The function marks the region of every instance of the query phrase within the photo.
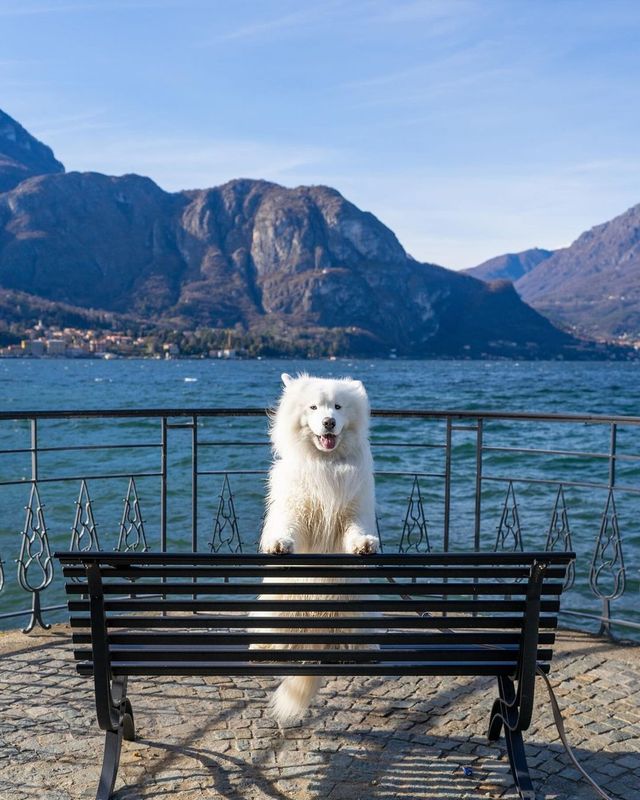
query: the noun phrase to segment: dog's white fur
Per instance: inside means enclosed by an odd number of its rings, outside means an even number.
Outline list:
[[[380,548],[376,531],[373,463],[368,439],[370,408],[363,382],[346,379],[322,379],[300,374],[295,378],[283,373],[284,389],[276,411],[272,416],[271,437],[275,457],[269,476],[267,510],[259,548],[266,553],[374,553]],[[273,715],[281,723],[294,722],[304,713],[320,684],[320,679],[309,675],[285,678],[274,695],[271,705]]]

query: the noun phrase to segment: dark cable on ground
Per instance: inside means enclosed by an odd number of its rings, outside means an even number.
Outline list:
[[[604,791],[586,771],[580,764],[575,756],[566,736],[562,714],[552,686],[548,677],[540,667],[537,667],[537,674],[543,678],[548,691],[555,724],[557,729],[563,746],[567,754],[575,767],[584,778],[600,796],[605,800],[615,800]]]
[[[580,764],[575,756],[567,738],[561,710],[552,686],[548,677],[538,665],[536,668],[537,674],[543,678],[548,691],[555,724],[562,744],[572,763],[582,776],[591,786],[603,800],[617,800],[605,792],[587,772]],[[443,632],[453,633],[451,629],[443,627],[439,629]],[[392,583],[398,583],[391,577],[386,579]],[[427,612],[423,612],[420,616],[433,616]],[[410,599],[408,595],[399,595],[406,599]]]

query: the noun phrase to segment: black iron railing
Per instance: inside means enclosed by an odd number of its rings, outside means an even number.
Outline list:
[[[507,413],[468,411],[375,410],[372,422],[372,443],[376,465],[377,521],[384,550],[406,552],[469,550],[576,549],[577,563],[567,577],[566,620],[609,635],[639,635],[640,499],[640,417]],[[131,550],[252,551],[258,542],[270,454],[265,410],[254,408],[0,412],[0,622],[5,625],[27,616],[26,632],[53,619],[63,606],[62,582],[52,566],[51,550]],[[8,581],[8,563],[17,561],[17,581]]]

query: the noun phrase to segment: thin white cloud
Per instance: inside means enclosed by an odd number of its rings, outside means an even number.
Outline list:
[[[99,6],[95,4],[63,4],[31,5],[14,2],[0,5],[0,17],[10,17],[29,16],[56,13],[66,13],[94,9]]]
[[[353,5],[342,0],[325,0],[320,4],[310,3],[304,4],[296,10],[275,16],[260,19],[205,39],[199,46],[206,46],[218,43],[245,40],[254,40],[270,39],[277,35],[298,33],[302,30],[312,30],[318,26],[327,23],[338,12],[348,12],[353,11]]]
[[[454,98],[477,98],[482,91],[497,92],[504,86],[510,86],[523,77],[522,67],[512,60],[507,65],[499,56],[499,45],[490,39],[470,45],[453,45],[433,54],[426,60],[406,68],[346,82],[336,88],[352,93],[357,108],[368,109],[387,107],[397,109],[403,105],[411,112],[410,117],[421,123],[425,122],[424,112],[427,108],[444,109],[448,115],[455,114],[464,116],[467,112],[466,103],[453,102]],[[403,120],[395,112],[384,119],[385,123],[395,125]]]
[[[65,153],[62,145],[56,148],[57,154],[70,170],[95,171],[117,175],[134,172],[150,177],[163,188],[170,191],[210,187],[238,177],[260,178],[289,184],[307,182],[311,174],[321,175],[337,156],[331,149],[318,146],[303,146],[287,143],[275,144],[246,140],[201,140],[173,138],[130,137],[98,137],[74,147],[72,152]]]
[[[184,5],[188,0],[127,0],[100,2],[62,3],[55,3],[31,5],[10,0],[8,3],[0,3],[0,17],[9,17],[30,16],[52,14],[63,14],[84,12],[144,9],[158,8]]]
[[[424,38],[429,39],[444,36],[466,26],[468,13],[477,8],[477,0],[413,0],[409,2],[400,2],[385,0],[323,0],[325,2],[300,4],[296,10],[249,22],[226,32],[217,34],[201,43],[201,46],[227,41],[268,39],[278,35],[296,33],[305,30],[312,30],[332,24],[339,20],[344,24],[342,30],[335,28],[335,35],[354,30],[367,33],[384,31],[388,25],[406,26],[418,23],[429,23],[429,27],[423,30]]]
[[[52,116],[48,115],[41,121],[36,120],[31,126],[31,131],[38,139],[47,140],[65,135],[98,130],[112,130],[124,127],[124,123],[115,121],[109,115],[108,109],[89,110],[75,114]]]
[[[307,25],[318,17],[317,9],[308,7],[305,9],[246,25],[212,38],[208,43],[215,42],[257,38],[267,34],[285,31]]]
[[[32,66],[43,63],[37,59],[0,59],[0,69],[6,68],[9,69],[18,68],[22,68],[26,66]]]
[[[432,22],[447,20],[454,20],[457,26],[461,20],[471,13],[475,14],[483,7],[475,0],[408,0],[385,0],[370,4],[373,12],[372,21],[388,23],[403,23]]]

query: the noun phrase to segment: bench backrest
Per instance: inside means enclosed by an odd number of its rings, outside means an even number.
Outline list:
[[[83,675],[106,669],[113,676],[199,674],[277,675],[296,674],[340,675],[431,674],[518,675],[524,664],[549,670],[565,573],[575,554],[554,552],[347,555],[299,555],[279,556],[231,554],[66,552],[55,555],[63,564],[78,671]]]

